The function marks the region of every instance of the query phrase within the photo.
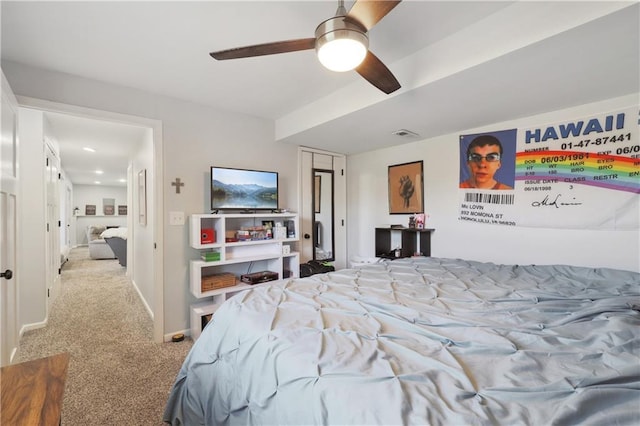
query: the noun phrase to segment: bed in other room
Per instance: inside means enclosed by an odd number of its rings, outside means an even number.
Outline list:
[[[101,236],[111,249],[118,260],[121,266],[126,267],[127,265],[127,245],[128,227],[114,227],[105,230],[101,235]]]
[[[261,285],[233,297],[219,308],[183,363],[166,405],[164,421],[173,424],[297,424],[399,424],[464,425],[640,424],[640,273],[559,265],[535,266],[504,265],[440,258],[405,259]]]

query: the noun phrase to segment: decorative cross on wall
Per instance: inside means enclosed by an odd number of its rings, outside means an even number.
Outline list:
[[[171,185],[176,187],[176,194],[180,194],[180,187],[184,186],[184,183],[180,181],[182,180],[180,178],[176,178],[174,183],[173,181],[171,184]]]

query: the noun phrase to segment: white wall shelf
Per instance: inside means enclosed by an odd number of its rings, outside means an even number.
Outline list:
[[[215,311],[220,306],[210,301],[205,301],[190,305],[190,312],[191,336],[193,340],[197,339]]]
[[[189,219],[189,230],[190,246],[200,252],[213,251],[219,253],[220,259],[214,261],[190,260],[190,292],[201,301],[191,306],[191,331],[193,339],[197,339],[202,329],[202,317],[212,314],[227,298],[240,291],[252,288],[252,286],[241,282],[240,275],[268,270],[277,273],[280,279],[285,278],[285,274],[291,277],[299,277],[299,252],[297,251],[300,231],[298,215],[294,213],[252,213],[248,214],[192,214]],[[234,238],[236,232],[242,228],[262,226],[267,221],[274,223],[273,238],[267,239],[240,241],[228,241],[227,238]],[[236,285],[202,292],[202,277],[224,272],[234,274],[236,278]],[[207,234],[206,230],[215,230],[215,237],[212,242],[202,243],[203,233]],[[276,235],[276,227],[282,230],[282,235]],[[288,225],[288,232],[284,232]]]
[[[94,215],[76,214],[78,215],[73,215],[73,217],[85,217],[89,218],[98,217],[114,217],[125,218],[128,216],[126,215],[122,215],[116,214],[110,215],[98,214]]]

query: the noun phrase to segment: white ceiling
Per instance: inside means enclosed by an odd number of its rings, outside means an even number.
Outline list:
[[[276,120],[276,140],[349,154],[413,141],[390,134],[403,127],[419,134],[422,139],[516,118],[639,92],[639,2],[568,2],[404,1],[370,31],[370,48],[390,69],[404,87],[392,95],[384,95],[354,72],[333,73],[322,68],[312,51],[217,62],[207,52],[257,43],[311,37],[317,24],[333,15],[338,2],[326,1],[64,2],[2,2],[2,60],[67,73],[249,115]],[[80,164],[107,169],[107,153],[101,157],[104,164],[91,164],[83,157],[72,155],[79,145],[107,146],[122,159],[133,142],[140,140],[140,129],[126,128],[100,142],[96,135],[108,133],[103,122],[95,133],[85,119],[80,125],[57,113],[47,116],[60,142],[63,166],[74,183],[92,183],[96,174],[81,174]]]
[[[98,184],[108,186],[126,186],[128,159],[133,156],[139,143],[144,140],[146,129],[141,127],[86,118],[51,112],[46,112],[46,118],[59,145],[61,156],[61,164],[69,180],[75,184]],[[93,152],[85,150],[85,148],[93,150]]]

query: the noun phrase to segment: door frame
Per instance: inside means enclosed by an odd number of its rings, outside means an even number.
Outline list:
[[[39,110],[74,115],[87,118],[109,121],[124,124],[143,126],[152,129],[153,135],[154,198],[153,208],[154,226],[153,232],[154,248],[153,260],[154,280],[153,313],[153,338],[156,343],[162,343],[164,339],[164,281],[163,258],[164,237],[163,228],[164,224],[163,153],[162,121],[154,119],[84,107],[45,100],[23,96],[16,96],[19,106]]]

